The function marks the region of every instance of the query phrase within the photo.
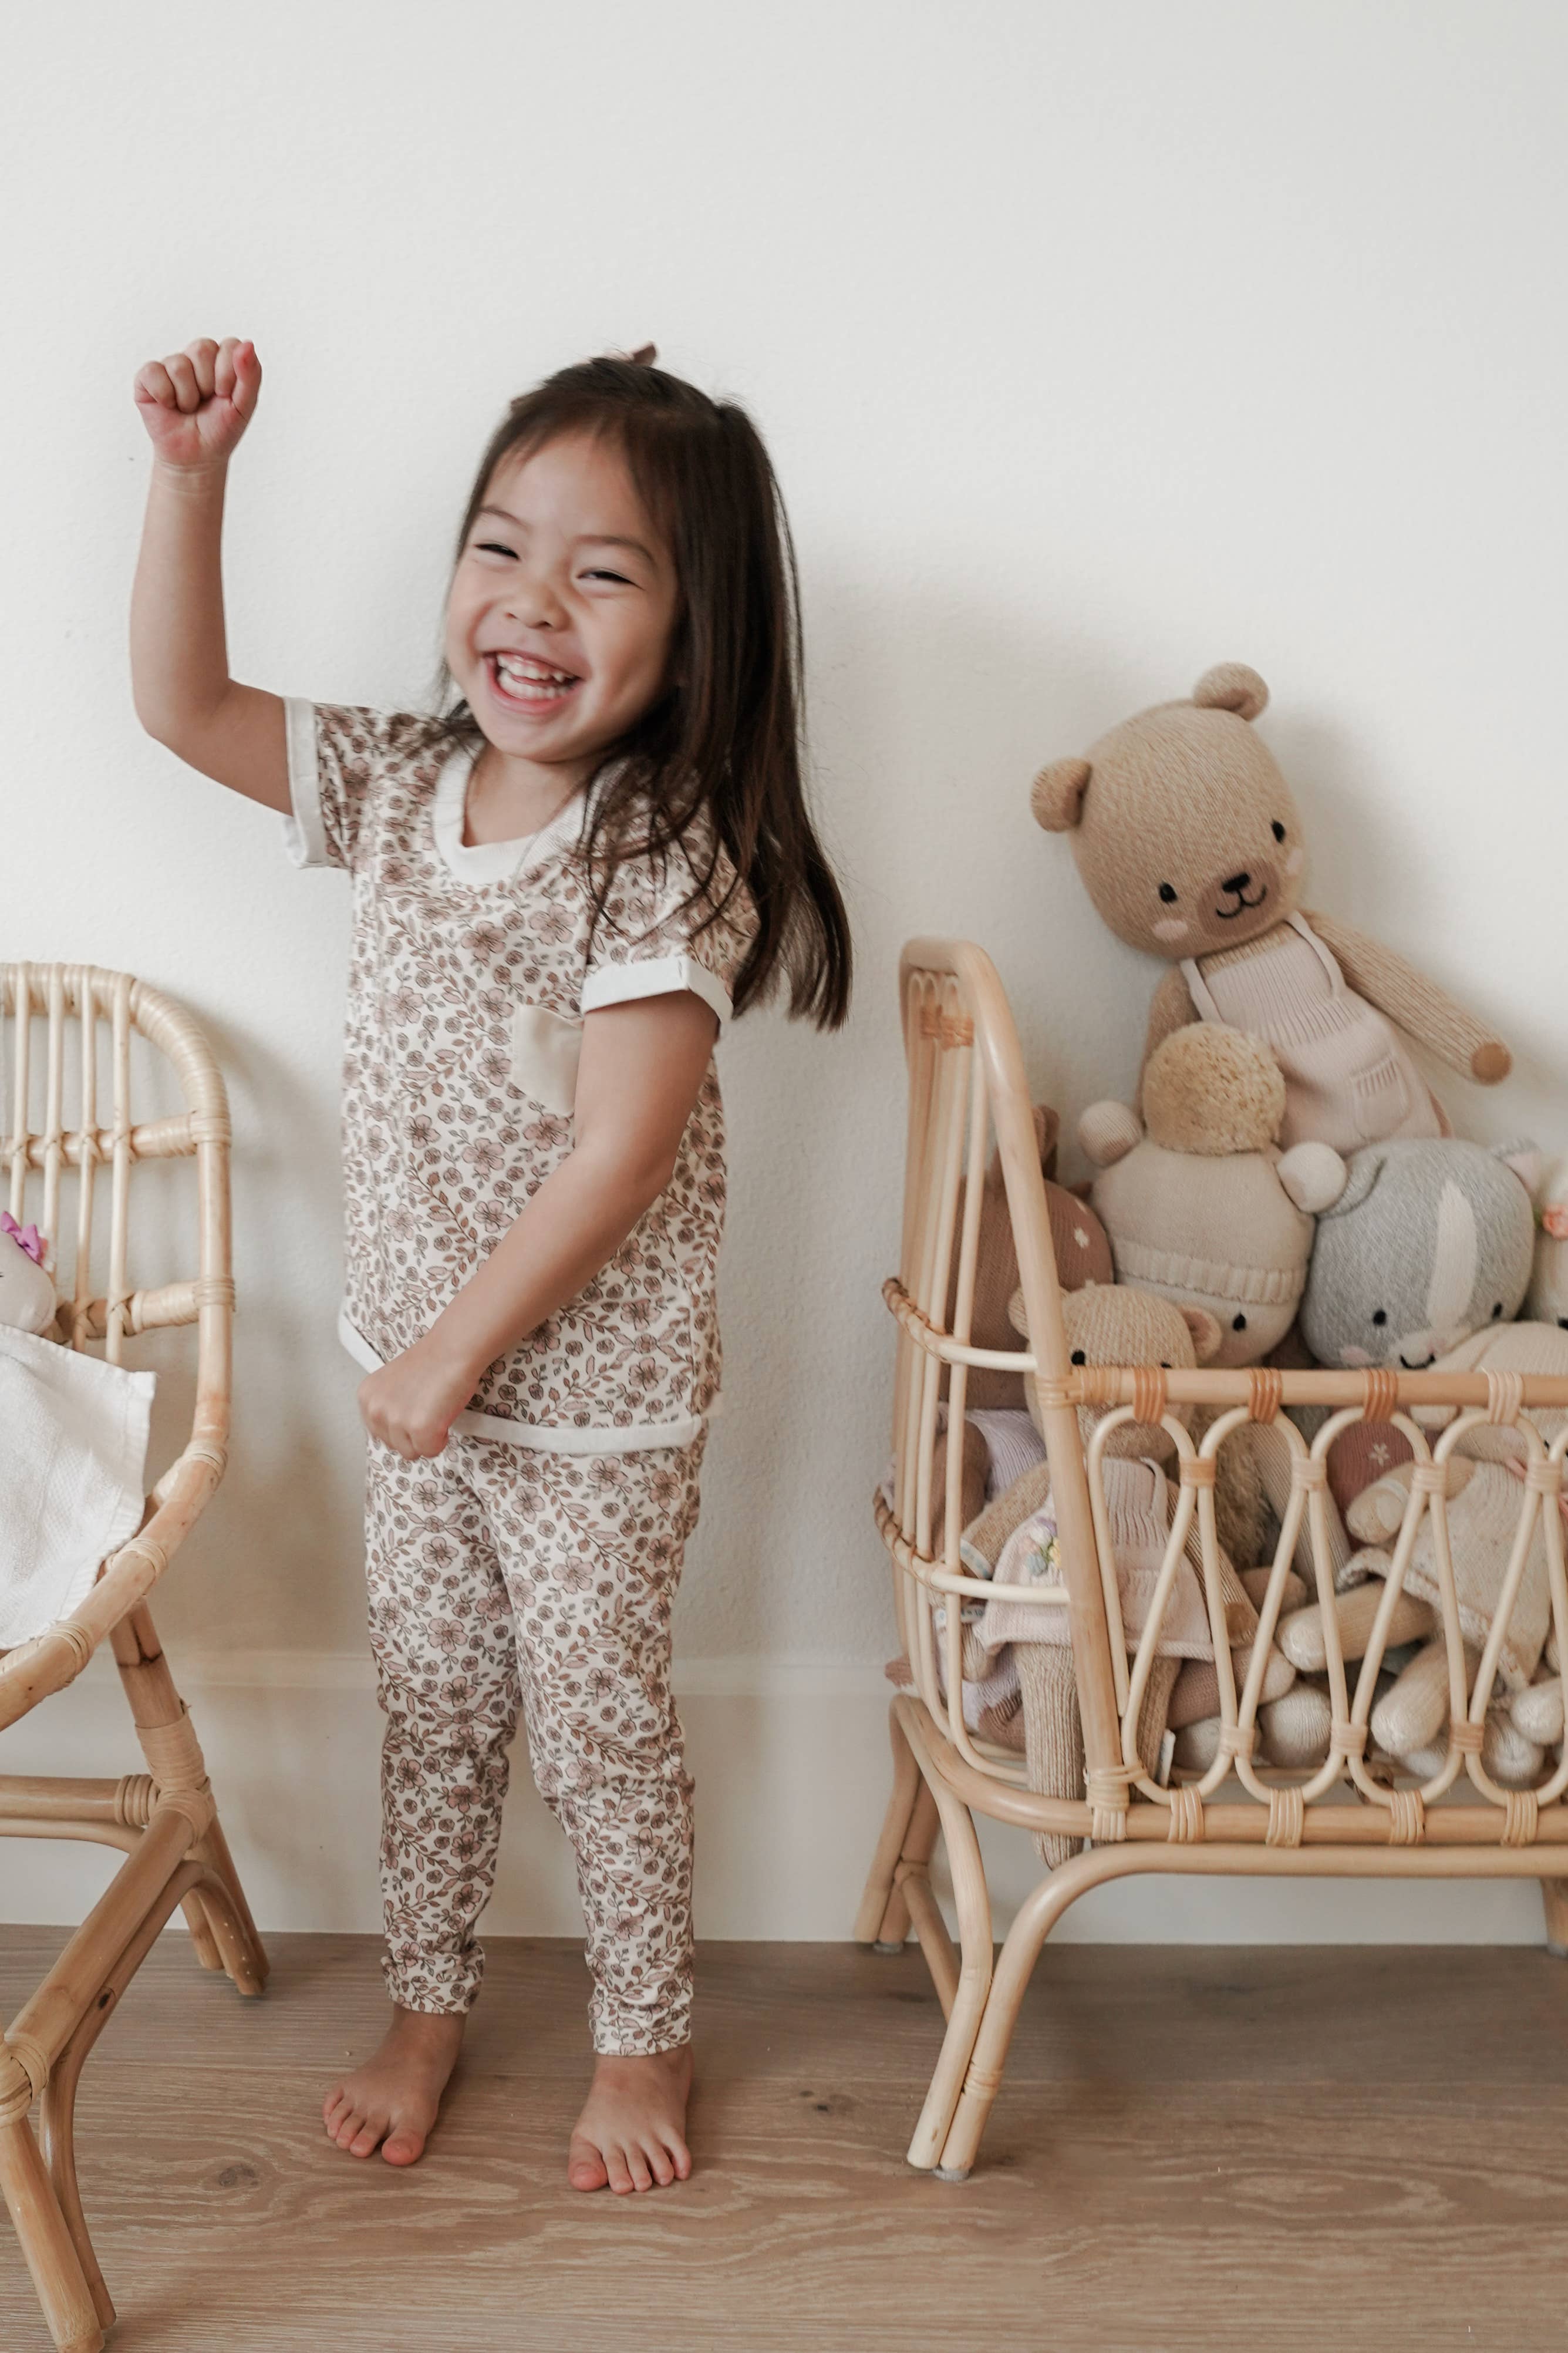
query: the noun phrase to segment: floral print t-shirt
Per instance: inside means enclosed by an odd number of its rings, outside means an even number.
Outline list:
[[[292,816],[285,821],[289,852],[298,865],[344,867],[353,878],[353,925],[342,1087],[346,1282],[339,1335],[362,1365],[384,1363],[418,1341],[572,1148],[574,1076],[584,1016],[638,997],[690,989],[727,1019],[733,980],[755,934],[756,915],[743,886],[705,923],[735,877],[721,853],[708,900],[686,906],[697,878],[683,853],[624,861],[595,926],[580,840],[587,803],[582,795],[531,840],[465,845],[461,838],[472,752],[431,743],[427,720],[291,700],[285,707]],[[690,1443],[718,1396],[721,1363],[714,1283],[725,1200],[724,1125],[717,1074],[710,1060],[667,1187],[615,1256],[575,1298],[488,1368],[456,1429],[565,1453],[613,1452]]]

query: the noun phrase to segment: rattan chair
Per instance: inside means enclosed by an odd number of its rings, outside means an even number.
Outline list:
[[[902,1248],[899,1276],[883,1288],[897,1324],[893,1503],[876,1498],[911,1685],[893,1702],[894,1790],[855,1931],[861,1942],[900,1948],[912,1922],[947,2020],[946,2035],[909,2154],[910,2164],[961,2180],[973,2165],[1024,1993],[1045,1936],[1087,1889],[1132,1873],[1540,1878],[1552,1949],[1568,1947],[1568,1750],[1550,1758],[1536,1789],[1501,1788],[1483,1764],[1482,1733],[1501,1642],[1538,1522],[1544,1539],[1556,1646],[1568,1665],[1568,1595],[1561,1506],[1568,1425],[1547,1445],[1530,1414],[1568,1409],[1568,1380],[1479,1374],[1073,1367],[1069,1359],[1020,1043],[999,978],[985,954],[969,943],[919,940],[906,947],[900,976],[910,1092]],[[1131,1420],[1163,1425],[1178,1450],[1180,1487],[1162,1579],[1168,1591],[1195,1512],[1203,1548],[1222,1705],[1218,1756],[1203,1775],[1163,1786],[1143,1768],[1135,1731],[1163,1613],[1159,1597],[1130,1656],[1100,1463],[1110,1428]],[[1063,1558],[1062,1588],[998,1587],[968,1574],[960,1556],[962,1449],[949,1446],[944,1493],[933,1493],[933,1453],[944,1367],[953,1419],[963,1417],[969,1366],[1035,1374]],[[961,1609],[997,1595],[1068,1616],[1087,1764],[1081,1797],[1037,1795],[1021,1757],[971,1733],[963,1715]],[[1327,1451],[1342,1430],[1359,1420],[1396,1421],[1417,1464],[1378,1620],[1359,1672],[1347,1674],[1336,1622],[1325,1499]],[[1293,1458],[1290,1496],[1246,1682],[1238,1692],[1219,1600],[1214,1487],[1216,1450],[1247,1419],[1274,1422],[1289,1404],[1333,1409],[1309,1449],[1289,1419],[1277,1419]],[[1451,1712],[1443,1767],[1418,1784],[1369,1747],[1369,1720],[1393,1609],[1425,1514],[1431,1514]],[[1517,1430],[1525,1451],[1516,1536],[1491,1637],[1472,1675],[1461,1634],[1445,1495],[1447,1461],[1487,1422]],[[1254,1760],[1258,1687],[1303,1519],[1311,1546],[1328,1664],[1333,1730],[1319,1769],[1288,1775]],[[984,1168],[994,1128],[1033,1349],[989,1353],[968,1345]],[[974,1815],[1086,1841],[1025,1900],[997,1957]],[[929,1882],[937,1836],[945,1841],[960,1935],[956,1948]],[[1181,1403],[1222,1409],[1199,1447],[1169,1409]],[[1435,1445],[1410,1417],[1413,1407],[1461,1408]],[[1086,1449],[1077,1414],[1080,1402],[1112,1408]]]
[[[188,1440],[154,1484],[140,1532],[105,1562],[86,1600],[40,1638],[0,1656],[0,1728],[10,1725],[72,1682],[105,1639],[111,1644],[148,1771],[116,1780],[0,1776],[0,1836],[100,1841],[126,1855],[112,1882],[5,2032],[0,2053],[0,2181],[55,2342],[66,2353],[94,2353],[116,2316],[91,2247],[76,2182],[72,2117],[79,2070],[137,1968],[177,1906],[183,1907],[198,1960],[250,1996],[262,1992],[268,1965],[217,1820],[201,1750],[154,1630],[147,1598],[216,1489],[225,1466],[230,1412],[232,1313],[227,1109],[223,1081],[200,1030],[179,1007],[132,976],[82,965],[0,965],[0,1035],[12,1081],[4,1143],[12,1216],[36,1220],[48,1240],[59,1302],[56,1337],[77,1350],[99,1345],[109,1362],[124,1362],[137,1335],[156,1327],[197,1324],[195,1413]],[[132,1272],[132,1181],[151,1161],[192,1159],[199,1255],[195,1278],[137,1289]],[[149,1047],[172,1065],[184,1111],[136,1121],[131,1082]]]

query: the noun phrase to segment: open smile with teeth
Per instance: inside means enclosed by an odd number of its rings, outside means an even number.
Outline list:
[[[485,656],[492,684],[500,701],[536,711],[560,706],[581,681],[578,675],[548,666],[530,657],[494,652]]]

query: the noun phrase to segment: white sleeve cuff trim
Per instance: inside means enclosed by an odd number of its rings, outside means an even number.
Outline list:
[[[316,706],[312,702],[296,698],[285,698],[286,744],[291,814],[283,818],[285,852],[295,866],[302,868],[329,866],[331,862],[327,847],[321,801],[317,743]]]
[[[721,1025],[730,1018],[732,1008],[729,993],[712,972],[689,955],[679,954],[659,958],[602,965],[592,974],[584,986],[580,1008],[584,1016],[594,1010],[643,997],[688,991],[696,995],[714,1011]]]

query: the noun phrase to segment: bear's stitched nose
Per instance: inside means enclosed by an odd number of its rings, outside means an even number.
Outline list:
[[[1225,880],[1221,886],[1224,891],[1239,895],[1247,890],[1252,879],[1249,871],[1243,871]]]

